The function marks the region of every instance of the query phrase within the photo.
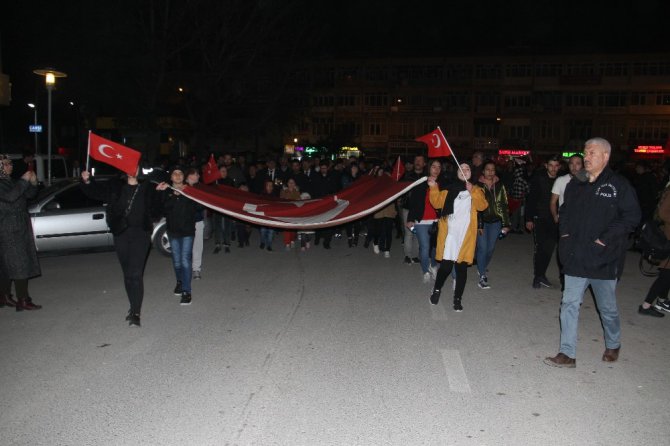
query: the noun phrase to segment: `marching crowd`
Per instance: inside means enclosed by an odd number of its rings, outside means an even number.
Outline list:
[[[476,265],[478,288],[489,290],[494,282],[489,280],[488,270],[497,241],[511,234],[532,233],[534,245],[532,288],[555,286],[545,275],[557,245],[563,295],[561,310],[561,338],[559,354],[545,359],[548,365],[574,368],[578,312],[585,290],[590,287],[598,304],[606,345],[603,361],[617,361],[620,345],[620,326],[615,290],[622,268],[629,235],[645,220],[653,217],[661,182],[645,163],[639,163],[629,180],[609,166],[611,147],[605,139],[595,137],[585,143],[584,155],[575,154],[564,163],[560,157],[550,157],[534,169],[531,160],[523,157],[501,161],[485,159],[483,152],[475,152],[466,163],[456,164],[444,159],[431,159],[419,154],[405,164],[404,182],[429,177],[396,202],[366,218],[339,227],[307,231],[282,231],[281,240],[282,249],[306,251],[319,244],[330,250],[333,237],[346,238],[348,247],[371,246],[374,252],[388,258],[393,239],[401,240],[404,264],[420,264],[422,282],[434,283],[429,303],[437,304],[448,276],[453,276],[453,310],[463,311],[463,297],[469,266]],[[238,249],[248,247],[253,226],[202,207],[179,192],[187,185],[198,184],[203,164],[180,159],[169,169],[169,180],[157,185],[127,174],[122,180],[98,182],[86,171],[81,172],[83,193],[107,203],[107,221],[112,232],[130,306],[126,318],[130,326],[139,326],[143,295],[143,272],[150,246],[150,235],[155,219],[165,216],[176,281],[174,292],[185,306],[192,302],[192,281],[202,278],[203,239],[214,238],[214,253],[230,254],[236,240]],[[392,160],[368,161],[356,158],[335,160],[282,158],[250,164],[241,156],[235,162],[229,153],[218,158],[218,183],[259,194],[294,200],[323,197],[350,186],[364,175],[390,175]],[[4,157],[0,180],[0,208],[3,230],[0,234],[0,306],[14,306],[17,311],[40,309],[28,296],[27,280],[40,274],[25,204],[36,192],[35,174],[28,170],[18,179],[12,177],[12,162]],[[639,309],[640,314],[661,317],[670,310],[667,299],[670,288],[670,260],[660,265],[660,274]],[[276,230],[260,226],[260,250],[274,250]],[[664,194],[657,218],[670,221],[670,194]],[[22,239],[8,235],[9,224],[22,229]],[[10,292],[14,281],[16,300]],[[670,223],[666,232],[670,240]]]

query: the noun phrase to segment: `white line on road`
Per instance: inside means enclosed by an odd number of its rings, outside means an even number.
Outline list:
[[[450,389],[451,391],[463,393],[471,393],[471,389],[461,359],[460,354],[458,350],[452,350],[440,349],[445,367]]]

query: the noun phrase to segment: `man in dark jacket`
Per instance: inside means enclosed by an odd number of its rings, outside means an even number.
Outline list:
[[[611,150],[610,144],[602,138],[593,138],[585,142],[584,159],[586,178],[577,174],[566,187],[564,204],[560,208],[559,231],[560,235],[559,252],[565,276],[565,285],[560,312],[561,332],[559,353],[554,357],[548,357],[543,361],[550,366],[574,368],[575,364],[579,312],[585,290],[590,284],[594,293],[603,329],[606,349],[602,357],[604,362],[613,362],[618,359],[620,344],[620,322],[616,300],[615,290],[627,244],[628,236],[640,221],[640,210],[635,192],[626,179],[612,171],[608,166]]]
[[[156,188],[165,192],[163,203],[167,226],[167,233],[169,238],[173,263],[177,282],[173,293],[181,296],[180,305],[190,305],[192,299],[191,292],[192,270],[192,255],[195,232],[196,215],[198,207],[197,203],[182,195],[180,191],[185,187],[185,175],[184,168],[178,166],[173,168],[171,175],[172,189],[167,192],[168,184],[163,182]]]
[[[539,171],[531,178],[530,191],[526,199],[525,211],[526,229],[532,232],[534,237],[534,257],[533,261],[534,271],[533,288],[552,287],[551,283],[546,277],[546,271],[551,260],[557,240],[557,227],[550,210],[551,191],[560,167],[560,162],[557,156],[550,157],[545,165],[546,170]]]
[[[418,198],[418,202],[422,204],[428,185],[424,185],[421,191],[413,189],[403,196],[401,209],[402,225],[404,232],[403,242],[404,258],[404,263],[410,265],[413,263],[420,263],[418,255],[414,255],[413,248],[413,242],[415,238],[415,234],[406,227],[406,223],[412,220],[408,220],[408,216],[410,211],[410,204],[413,193]],[[429,174],[426,168],[426,157],[423,155],[416,155],[413,162],[413,169],[407,171],[403,177],[403,181],[408,181],[413,182]],[[423,213],[423,207],[418,211]]]

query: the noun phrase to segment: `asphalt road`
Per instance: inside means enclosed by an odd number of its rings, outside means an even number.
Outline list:
[[[513,235],[499,243],[490,268],[490,291],[476,288],[476,271],[471,268],[461,313],[452,312],[447,285],[441,303],[433,308],[428,302],[431,286],[422,284],[419,265],[403,265],[400,241],[395,240],[390,260],[361,247],[348,249],[345,240],[336,240],[331,251],[316,247],[305,254],[283,251],[278,237],[273,254],[258,249],[256,233],[251,247],[213,255],[211,241],[207,241],[202,280],[194,282],[193,305],[184,308],[172,293],[174,279],[170,259],[151,252],[145,276],[146,293],[141,328],[129,328],[124,320],[128,306],[114,252],[42,258],[43,276],[30,282],[31,296],[45,307],[41,311],[17,313],[5,307],[0,314],[0,445],[566,445],[670,445],[670,406],[668,328],[670,317],[658,319],[638,315],[636,311],[652,281],[638,273],[635,256],[630,256],[618,291],[623,333],[620,361],[612,364],[602,362],[602,332],[592,299],[587,297],[582,308],[576,369],[556,369],[544,365],[541,359],[558,351],[560,290],[531,288],[531,238]],[[557,282],[558,274],[553,263],[548,277]]]

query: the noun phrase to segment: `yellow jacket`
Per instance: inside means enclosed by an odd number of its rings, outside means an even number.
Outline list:
[[[472,201],[470,216],[470,222],[462,245],[458,256],[457,263],[464,262],[472,265],[476,245],[477,231],[478,227],[477,218],[477,212],[485,210],[488,206],[483,190],[477,186],[473,186],[471,191]],[[440,261],[443,259],[445,241],[448,233],[448,223],[447,216],[441,216],[438,221],[438,230],[435,260]],[[432,206],[438,209],[442,208],[449,190],[444,190],[440,191],[437,185],[430,187],[429,199]]]

